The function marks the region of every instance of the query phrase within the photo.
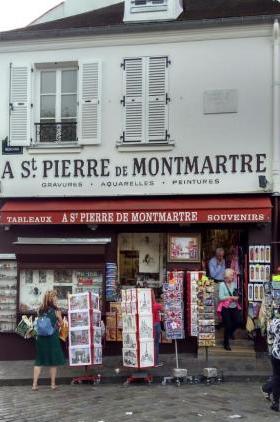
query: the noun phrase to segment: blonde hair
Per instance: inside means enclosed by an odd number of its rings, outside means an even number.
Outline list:
[[[54,302],[56,297],[57,297],[57,292],[54,290],[49,290],[51,291],[47,291],[44,295],[42,303],[39,309],[39,314],[42,313],[46,312],[49,308],[57,309],[57,307]]]
[[[230,268],[226,268],[228,269],[225,269],[224,276],[225,280],[227,278],[231,278],[234,274],[234,270]]]

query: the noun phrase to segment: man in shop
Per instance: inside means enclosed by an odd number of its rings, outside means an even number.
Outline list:
[[[220,247],[216,249],[216,251],[215,256],[210,259],[208,264],[209,268],[209,274],[211,278],[212,279],[216,282],[220,282],[224,280],[225,264],[224,253],[224,249]]]
[[[208,265],[210,278],[214,280],[215,282],[214,300],[215,302],[215,308],[216,310],[218,305],[219,299],[219,283],[223,281],[224,280],[225,266],[224,249],[220,247],[219,246],[216,250],[215,256],[210,259]],[[216,325],[220,327],[219,320],[217,313],[216,314],[215,318],[216,322]]]

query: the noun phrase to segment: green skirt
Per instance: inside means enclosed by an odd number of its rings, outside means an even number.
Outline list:
[[[35,366],[49,366],[51,367],[63,365],[65,364],[65,359],[60,342],[57,330],[52,336],[38,336],[36,342],[36,355]]]

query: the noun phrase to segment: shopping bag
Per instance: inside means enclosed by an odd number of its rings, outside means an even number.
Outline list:
[[[22,337],[26,339],[31,337],[35,335],[34,324],[33,326],[32,316],[29,317],[29,318],[25,315],[23,315],[21,320],[15,330],[16,333]]]
[[[69,331],[68,321],[67,320],[65,316],[62,321],[62,323],[59,330],[59,336],[62,341],[66,341],[68,337]]]
[[[255,329],[255,325],[253,319],[249,316],[248,315],[246,325],[246,329],[248,333],[252,333]]]

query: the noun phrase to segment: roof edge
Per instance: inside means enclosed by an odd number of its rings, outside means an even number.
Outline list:
[[[0,33],[0,42],[11,41],[54,38],[62,38],[97,35],[120,34],[131,33],[152,32],[168,30],[196,29],[201,28],[208,28],[245,25],[264,24],[272,23],[276,19],[280,19],[280,14],[275,14],[271,15],[248,16],[240,17],[235,17],[197,20],[189,21],[182,21],[143,23],[132,23],[95,27],[62,29],[54,29],[33,31],[15,30]]]

